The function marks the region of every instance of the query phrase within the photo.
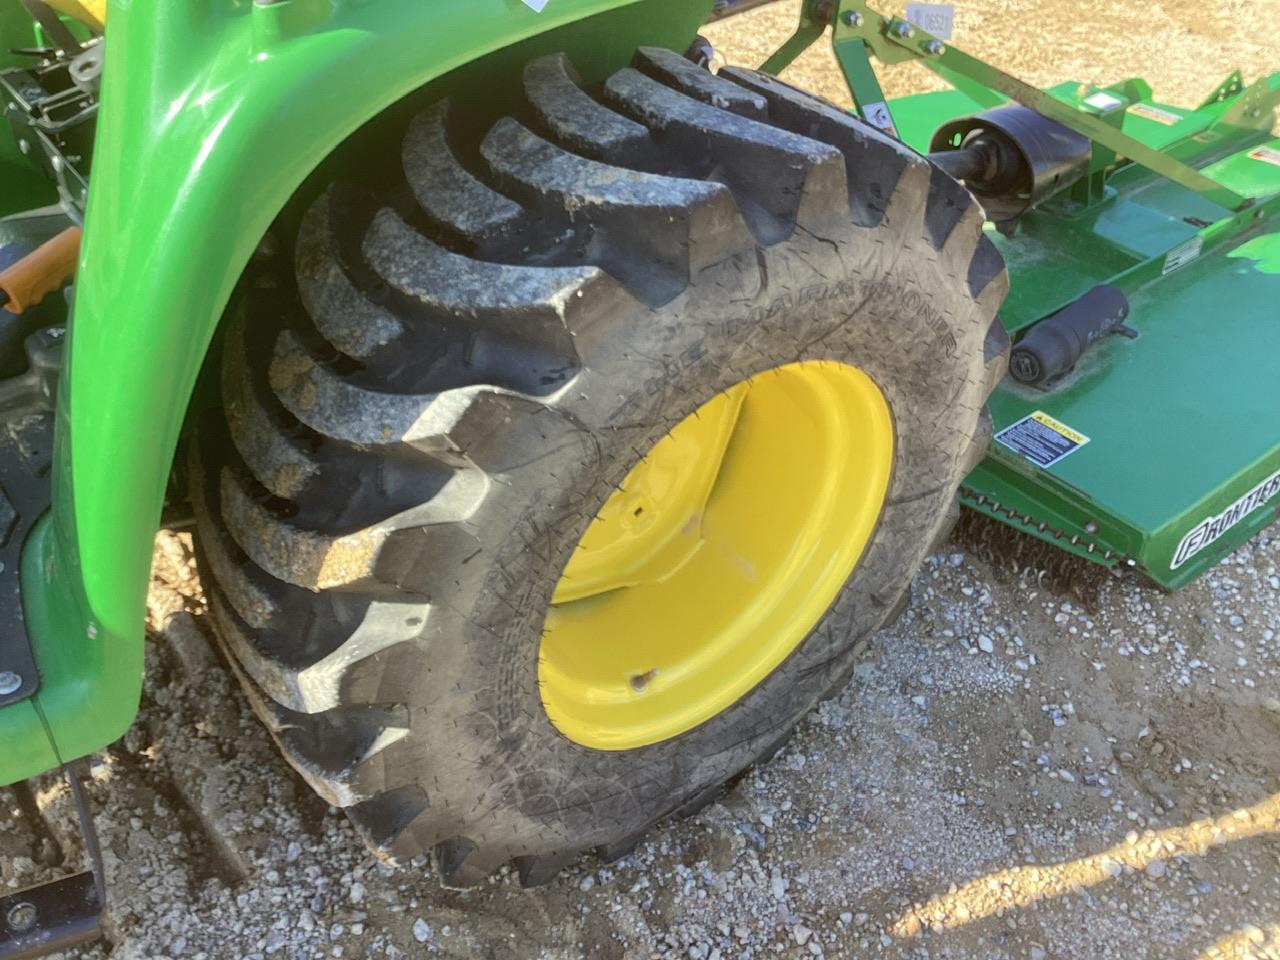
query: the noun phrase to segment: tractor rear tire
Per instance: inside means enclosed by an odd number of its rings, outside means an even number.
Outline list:
[[[631,67],[588,90],[559,55],[527,65],[522,111],[475,131],[472,110],[441,103],[411,121],[395,176],[345,174],[322,191],[301,222],[287,278],[245,284],[229,316],[220,372],[223,406],[201,422],[190,448],[190,475],[204,579],[218,636],[253,703],[291,762],[328,803],[343,807],[374,852],[399,860],[432,850],[445,885],[471,886],[511,862],[526,885],[545,882],[585,849],[616,859],[655,821],[713,798],[722,784],[777,748],[820,698],[839,693],[868,637],[899,608],[916,568],[952,518],[957,486],[984,453],[991,428],[984,403],[1006,368],[1008,340],[996,316],[1008,279],[972,196],[920,156],[838,108],[759,72],[726,68],[717,77],[666,51],[642,48]],[[791,645],[754,664],[760,679],[710,713],[671,726],[659,715],[649,735],[556,721],[543,694],[543,635],[557,586],[587,528],[668,434],[735,388],[815,373],[873,386],[886,404],[891,454],[858,555]],[[796,497],[768,495],[755,511],[768,517],[797,510]],[[801,463],[773,466],[774,491],[792,469],[799,492],[812,489]]]

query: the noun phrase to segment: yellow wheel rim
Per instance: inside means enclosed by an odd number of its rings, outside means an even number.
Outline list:
[[[540,648],[539,677],[543,704],[552,723],[570,740],[602,751],[631,749],[677,736],[722,712],[758,684],[803,641],[831,605],[862,555],[882,509],[893,461],[894,433],[889,407],[876,384],[856,367],[822,360],[788,365],[759,374],[712,399],[658,442],[626,478],[585,532],[554,593]]]

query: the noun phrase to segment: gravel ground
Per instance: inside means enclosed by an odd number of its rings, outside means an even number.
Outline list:
[[[1177,595],[1066,559],[986,521],[971,518],[916,577],[912,602],[898,623],[876,637],[845,693],[809,715],[783,754],[750,772],[700,815],[658,827],[633,855],[607,868],[585,858],[548,886],[525,892],[508,872],[472,892],[443,891],[425,861],[389,870],[369,857],[342,815],[315,798],[278,756],[212,648],[186,536],[164,534],[158,539],[143,708],[133,729],[95,763],[90,793],[102,832],[112,894],[107,943],[74,954],[87,960],[368,957],[544,958],[684,958],[710,960],[762,957],[998,958],[1280,958],[1280,531],[1264,534]],[[1257,74],[1270,34],[1229,30],[1231,19],[1280,13],[1276,0],[1150,3],[1126,13],[1117,3],[1087,14],[1110,31],[1098,38],[1063,4],[987,0],[964,6],[960,30],[992,29],[973,45],[1039,82],[1145,72],[1170,99],[1192,99],[1237,61]],[[79,861],[66,787],[46,777],[26,788],[0,792],[0,888],[46,878]],[[750,62],[789,26],[784,5],[717,26],[714,38],[728,59]],[[815,52],[798,65],[794,78],[828,94],[838,90],[829,60]],[[1045,42],[1019,45],[999,29],[1006,9],[1042,25]],[[1150,37],[1165,37],[1183,53],[1149,51]],[[1124,38],[1141,27],[1142,45]]]
[[[184,537],[161,536],[144,708],[134,729],[95,766],[93,787],[112,886],[111,943],[80,954],[93,960],[244,957],[691,958],[698,960],[785,956],[917,958],[1280,957],[1280,637],[1280,533],[1266,533],[1177,596],[1068,562],[984,521],[972,519],[917,575],[911,605],[895,627],[878,635],[845,693],[812,713],[783,754],[751,772],[701,815],[657,828],[635,854],[607,869],[585,858],[547,887],[524,892],[510,873],[468,892],[443,891],[426,862],[390,870],[371,860],[342,815],[314,798],[274,751],[208,644]],[[66,789],[46,778],[23,801],[42,810],[44,836],[7,803],[0,811],[5,876],[23,882],[49,873],[60,848],[76,849]]]

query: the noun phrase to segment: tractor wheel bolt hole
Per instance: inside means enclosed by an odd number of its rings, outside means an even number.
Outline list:
[[[643,692],[657,673],[657,669],[655,668],[641,674],[633,675],[630,679],[630,684],[635,692]]]

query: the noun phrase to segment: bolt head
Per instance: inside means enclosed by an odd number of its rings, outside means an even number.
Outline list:
[[[894,32],[900,38],[910,38],[914,33],[914,28],[908,22],[901,22],[896,25]]]
[[[0,696],[5,696],[13,693],[22,687],[22,677],[17,673],[10,671],[0,671]]]
[[[931,55],[936,56],[942,54],[945,49],[944,45],[939,41],[935,39],[927,42],[924,48],[925,52]]]
[[[843,13],[842,17],[843,21],[847,26],[856,28],[862,24],[863,18],[861,14],[854,10],[848,10]]]
[[[23,901],[10,908],[5,917],[7,925],[13,932],[21,933],[31,930],[36,924],[38,917],[37,908],[29,902]]]

